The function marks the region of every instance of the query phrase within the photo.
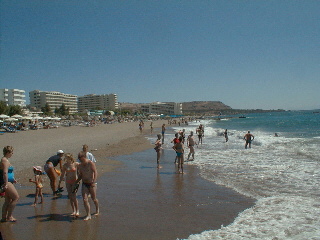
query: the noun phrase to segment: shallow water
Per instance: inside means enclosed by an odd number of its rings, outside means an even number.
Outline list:
[[[196,148],[196,159],[192,164],[200,167],[202,177],[208,180],[230,188],[246,196],[258,199],[255,206],[242,212],[233,223],[218,230],[204,232],[200,234],[190,235],[188,239],[320,239],[320,204],[319,200],[320,194],[319,190],[320,176],[320,154],[318,150],[320,143],[320,115],[307,111],[301,112],[290,112],[247,115],[247,118],[230,118],[222,120],[206,120],[200,121],[205,127],[205,135],[203,144]],[[251,149],[244,149],[244,143],[243,136],[249,129],[255,137]],[[190,130],[194,131],[200,123],[193,122],[188,125],[174,128],[175,131],[185,129],[188,136]],[[226,143],[223,135],[224,129],[228,129],[229,141]],[[280,137],[274,137],[276,131]]]

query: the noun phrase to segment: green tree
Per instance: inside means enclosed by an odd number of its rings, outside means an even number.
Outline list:
[[[8,107],[4,101],[0,101],[0,114],[7,114],[8,110]]]
[[[55,109],[55,114],[60,115],[69,115],[69,106],[68,108],[64,105],[66,104],[62,104],[60,107]]]
[[[10,116],[14,116],[12,115],[19,114],[19,116],[22,112],[21,106],[17,105],[10,105],[8,108],[8,115]]]
[[[44,107],[41,108],[41,110],[43,113],[43,114],[47,115],[51,115],[52,114],[50,106],[47,102]]]

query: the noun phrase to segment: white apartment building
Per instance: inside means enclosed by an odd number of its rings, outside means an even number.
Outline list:
[[[145,104],[141,106],[142,113],[154,114],[161,115],[159,114],[170,115],[182,115],[182,103],[168,102],[153,102],[155,103]]]
[[[102,110],[114,110],[118,109],[118,104],[117,95],[115,94],[106,94],[100,95],[90,94],[84,96],[78,97],[78,111],[81,112],[85,112],[89,110],[99,109]]]
[[[68,109],[69,107],[69,113],[71,114],[76,113],[78,112],[77,103],[77,95],[66,94],[58,92],[52,91],[45,91],[35,90],[30,92],[29,91],[30,103],[31,107],[36,107],[34,108],[40,109],[46,105],[47,104],[48,104],[53,112],[56,108],[60,108],[63,103]]]
[[[18,105],[22,107],[26,106],[25,93],[25,91],[24,90],[14,89],[0,89],[0,101],[4,101],[7,105]]]

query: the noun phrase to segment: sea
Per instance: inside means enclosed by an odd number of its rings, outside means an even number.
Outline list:
[[[277,112],[249,114],[242,118],[238,116],[224,116],[199,120],[190,122],[186,125],[172,127],[175,132],[185,129],[186,137],[201,124],[204,126],[204,134],[203,143],[196,147],[195,161],[187,163],[198,166],[202,177],[217,184],[230,188],[246,196],[256,199],[255,205],[239,214],[232,224],[224,226],[217,230],[209,230],[189,236],[189,240],[224,239],[295,239],[299,240],[306,239],[320,239],[320,129],[320,113],[311,111],[287,111],[283,112]],[[251,148],[245,149],[245,142],[243,138],[248,130],[254,135]],[[225,141],[224,132],[226,128],[228,132],[228,142]],[[173,134],[167,138],[173,138]],[[193,137],[197,140],[197,134]]]

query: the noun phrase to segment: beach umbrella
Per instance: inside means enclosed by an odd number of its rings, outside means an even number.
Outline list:
[[[9,118],[9,116],[4,114],[1,114],[0,117],[2,119]]]
[[[53,119],[52,117],[52,120],[59,121],[62,119],[58,117],[54,117]]]
[[[29,116],[25,116],[20,119],[27,120],[32,120],[32,117]]]
[[[17,114],[16,114],[11,117],[13,118],[19,118],[17,119],[22,118],[22,116]]]
[[[8,122],[17,121],[19,120],[15,118],[6,118],[4,121]]]

